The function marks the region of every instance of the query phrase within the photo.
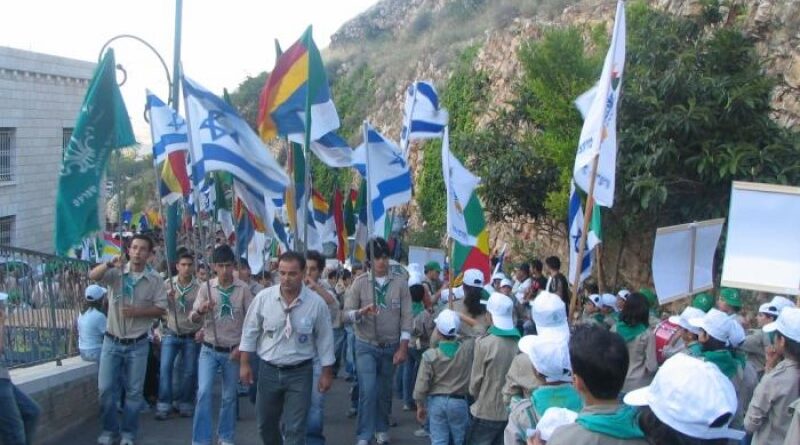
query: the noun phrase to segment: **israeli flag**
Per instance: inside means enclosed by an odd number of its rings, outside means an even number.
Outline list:
[[[407,87],[403,126],[401,133],[401,144],[404,154],[407,154],[408,145],[411,140],[423,139],[440,138],[444,129],[448,122],[448,114],[446,110],[440,109],[438,95],[432,83],[428,81],[418,81]]]
[[[569,281],[573,283],[578,272],[577,261],[584,223],[584,214],[580,197],[577,193],[574,182],[571,185],[570,197],[568,210],[569,244]],[[580,268],[580,279],[579,283],[586,279],[591,273],[593,260],[593,249],[600,241],[594,232],[590,230],[586,240],[586,244],[583,257]]]
[[[402,205],[410,201],[411,197],[412,185],[410,170],[403,154],[394,142],[390,141],[369,125],[365,124],[366,141],[353,152],[353,165],[367,181],[371,201],[368,207],[368,224],[370,233],[379,236],[386,236],[386,217],[388,209]]]
[[[335,131],[331,131],[317,140],[312,140],[309,148],[318,158],[322,162],[327,166],[335,168],[350,167],[352,163],[352,154],[353,150],[344,139],[339,136]],[[304,138],[302,134],[293,134],[289,136],[289,140],[300,144],[304,144]]]
[[[169,153],[189,150],[187,131],[185,120],[153,93],[149,90],[146,90],[147,96],[146,108],[149,114],[149,117],[153,140],[153,150],[154,164],[158,165],[165,161]]]
[[[243,182],[264,195],[271,197],[283,194],[289,182],[289,177],[271,155],[266,147],[248,124],[242,119],[234,108],[192,80],[183,76],[183,88],[189,126],[189,139],[193,165],[193,180],[198,181],[211,171],[227,171]]]

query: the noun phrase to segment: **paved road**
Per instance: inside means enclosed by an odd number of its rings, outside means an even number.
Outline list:
[[[349,383],[341,379],[336,379],[325,403],[325,433],[328,445],[355,445],[355,419],[348,419],[346,415],[349,404]],[[175,418],[165,421],[155,421],[151,413],[142,413],[140,421],[140,436],[135,445],[186,445],[191,443],[191,419]],[[428,439],[415,438],[412,433],[418,428],[412,412],[402,412],[402,403],[396,400],[393,404],[393,413],[399,424],[390,430],[393,445],[420,445],[429,443]],[[241,397],[240,402],[240,419],[237,424],[236,445],[259,445],[254,409],[246,397]],[[77,426],[65,437],[52,443],[62,445],[90,445],[96,443],[96,439],[100,432],[99,420]],[[214,412],[219,412],[216,406]]]

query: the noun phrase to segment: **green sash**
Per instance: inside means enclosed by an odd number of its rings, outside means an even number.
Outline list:
[[[645,437],[643,431],[639,428],[637,418],[637,411],[632,407],[625,405],[621,405],[617,411],[612,413],[582,413],[578,415],[576,422],[585,428],[590,431],[620,439],[640,439]]]

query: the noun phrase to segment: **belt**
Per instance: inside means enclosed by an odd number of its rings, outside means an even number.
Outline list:
[[[194,338],[196,333],[194,331],[193,333],[179,334],[174,331],[170,330],[166,330],[165,335],[175,337],[181,339],[187,339]]]
[[[147,332],[135,338],[124,338],[118,337],[110,333],[106,332],[105,336],[115,343],[126,345],[134,344],[146,338],[147,338]]]
[[[225,352],[229,353],[233,351],[238,345],[236,345],[228,347],[219,346],[211,345],[213,344],[207,342],[203,342],[203,345],[217,352]]]
[[[312,363],[312,359],[308,359],[298,363],[289,365],[279,365],[275,364],[262,360],[262,363],[274,368],[281,370],[291,370],[296,369],[310,365]]]
[[[452,399],[467,400],[467,396],[466,395],[448,394],[432,394],[428,397],[443,397]]]
[[[357,337],[357,340],[375,347],[382,348],[396,347],[399,345],[399,341],[389,342],[378,342]]]

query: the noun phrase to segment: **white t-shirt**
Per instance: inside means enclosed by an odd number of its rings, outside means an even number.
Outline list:
[[[514,294],[518,302],[523,303],[525,294],[531,286],[532,282],[531,278],[529,277],[522,282],[517,282],[515,286],[512,291]]]
[[[90,308],[78,317],[79,350],[90,350],[102,348],[103,339],[106,329],[107,318],[102,312],[94,308]]]

